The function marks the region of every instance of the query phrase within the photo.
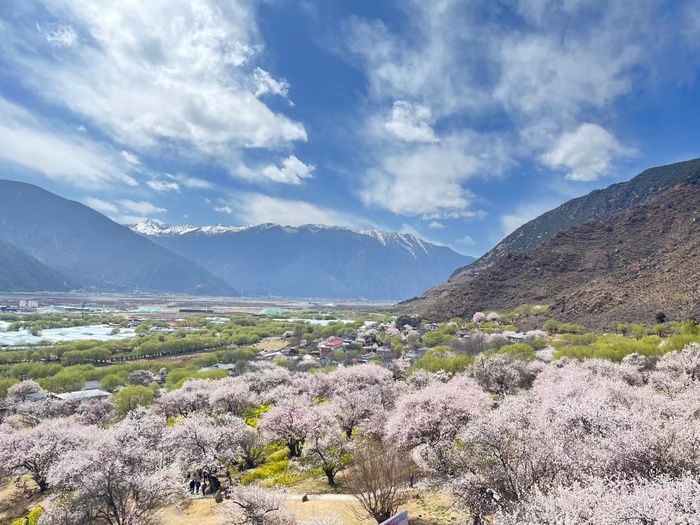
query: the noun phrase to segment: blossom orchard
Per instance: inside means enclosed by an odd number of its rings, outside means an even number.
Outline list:
[[[158,398],[152,406],[135,409],[122,419],[107,402],[60,405],[27,413],[25,398],[41,390],[29,381],[12,388],[4,406],[9,414],[0,426],[0,476],[29,474],[41,490],[49,493],[41,523],[51,525],[102,523],[156,525],[159,510],[186,497],[184,478],[199,468],[214,473],[245,471],[264,463],[266,447],[285,450],[293,468],[319,467],[331,485],[340,471],[353,468],[353,458],[368,447],[399,446],[407,462],[415,460],[426,483],[445,488],[467,509],[473,525],[491,522],[497,525],[540,524],[694,523],[700,509],[700,345],[695,343],[657,358],[629,357],[620,364],[601,360],[576,361],[566,358],[546,363],[503,354],[480,356],[465,372],[454,375],[417,371],[400,380],[382,366],[366,364],[316,374],[298,373],[265,362],[240,376],[216,380],[195,379]],[[221,514],[226,523],[295,524],[279,493],[234,483]],[[334,523],[336,518],[319,519],[313,523]]]

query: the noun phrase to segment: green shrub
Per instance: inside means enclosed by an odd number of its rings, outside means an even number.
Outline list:
[[[39,518],[43,512],[43,508],[34,508],[28,515],[29,521],[29,525],[37,525]],[[23,522],[24,516],[12,522],[12,525],[22,525],[22,520]]]
[[[580,334],[584,332],[585,328],[581,325],[570,323],[564,323],[551,319],[543,324],[543,330],[551,334],[558,333],[565,333]]]
[[[290,461],[287,459],[284,460],[267,463],[248,472],[241,478],[241,483],[245,484],[249,484],[254,481],[269,479],[284,473],[288,470]]]
[[[528,344],[522,343],[516,343],[503,346],[497,351],[498,354],[502,354],[511,355],[515,357],[530,361],[536,357],[534,348]]]
[[[124,416],[129,412],[141,406],[148,406],[152,404],[155,398],[155,393],[153,389],[149,387],[138,385],[131,385],[114,394],[113,398],[115,402],[115,407],[118,413]]]
[[[20,381],[14,378],[0,378],[0,399],[6,398],[8,389],[15,384],[16,384]]]
[[[658,356],[668,351],[666,347],[660,347],[660,339],[654,336],[645,337],[640,340],[632,339],[617,335],[608,335],[597,338],[597,340],[587,345],[583,344],[577,345],[562,345],[558,342],[554,344],[556,349],[554,357],[556,359],[567,357],[578,359],[589,359],[596,358],[609,360],[619,362],[627,355],[634,353],[647,356]]]
[[[700,336],[696,335],[686,334],[681,334],[679,335],[675,335],[668,338],[662,348],[664,352],[668,352],[680,350],[689,344],[695,342],[700,343]]]
[[[454,354],[448,346],[438,346],[427,351],[425,355],[414,363],[413,369],[421,369],[432,372],[444,371],[451,374],[455,374],[463,371],[474,361],[474,357],[463,354]]]

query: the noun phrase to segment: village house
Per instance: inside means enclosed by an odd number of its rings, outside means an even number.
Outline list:
[[[526,338],[526,334],[521,332],[516,332],[518,333],[510,333],[506,336],[509,342],[512,343],[522,343]]]
[[[318,345],[318,349],[321,356],[328,356],[333,354],[337,350],[341,349],[343,346],[343,340],[338,338],[334,338],[323,342]]]
[[[231,374],[236,365],[229,363],[216,363],[216,364],[200,368],[199,371],[201,372],[221,370],[226,370]]]
[[[80,401],[90,399],[100,399],[110,397],[111,393],[98,389],[92,389],[88,390],[85,390],[55,394],[51,394],[52,398],[64,401]]]

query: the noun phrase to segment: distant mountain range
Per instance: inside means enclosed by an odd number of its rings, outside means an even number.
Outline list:
[[[202,228],[191,226],[170,227],[150,220],[130,228],[118,224],[83,204],[65,199],[34,185],[0,179],[0,291],[66,291],[77,289],[96,291],[180,293],[198,295],[236,296],[241,291],[248,295],[271,295],[291,297],[361,298],[379,300],[399,300],[413,296],[443,281],[457,268],[474,260],[445,247],[430,244],[412,235],[374,231],[357,232],[342,228],[311,225],[294,228],[270,224],[240,227],[215,226]]]
[[[479,260],[455,272],[446,283],[429,290],[420,299],[403,305],[436,319],[468,315],[480,310],[509,310],[525,303],[551,304],[551,315],[559,319],[602,325],[607,321],[632,321],[653,323],[656,312],[663,311],[671,318],[680,319],[700,313],[700,159],[647,170],[628,182],[617,184],[570,201],[522,226]]]
[[[434,245],[409,234],[389,233],[376,230],[356,231],[344,228],[315,225],[292,227],[270,224],[238,227],[218,226],[197,227],[189,225],[171,227],[151,220],[131,226],[132,230],[178,254],[187,257],[216,275],[221,277],[246,295],[277,295],[291,297],[319,297],[381,299],[398,299],[412,297],[449,276],[456,268],[475,260],[443,246]]]
[[[75,287],[75,283],[73,283],[56,271],[43,264],[35,258],[13,245],[0,240],[0,292],[59,291],[69,291]]]
[[[34,185],[8,180],[0,180],[0,240],[10,243],[48,267],[63,275],[78,288],[127,292],[138,290],[145,291],[183,293],[201,295],[236,295],[237,291],[222,279],[214,276],[191,261],[174,254],[82,204],[62,198]]]

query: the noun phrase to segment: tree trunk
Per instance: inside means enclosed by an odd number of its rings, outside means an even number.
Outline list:
[[[334,469],[324,469],[324,472],[327,477],[328,483],[329,485],[334,487],[335,485],[335,473]]]
[[[287,444],[288,448],[289,448],[290,454],[289,453],[290,458],[297,458],[301,457],[302,447],[303,442],[297,440],[293,441],[289,441]]]

